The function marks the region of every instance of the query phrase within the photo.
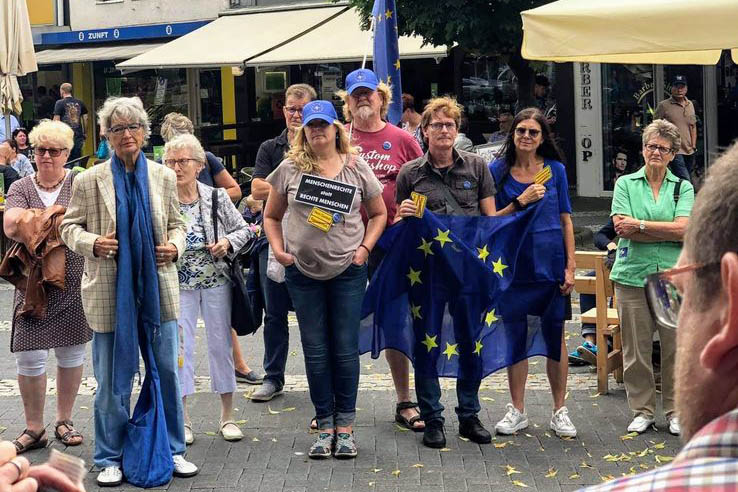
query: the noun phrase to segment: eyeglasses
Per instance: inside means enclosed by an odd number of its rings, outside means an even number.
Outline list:
[[[136,123],[132,123],[134,124],[122,125],[116,126],[109,129],[112,134],[117,135],[122,135],[128,129],[131,134],[135,132],[142,128],[143,125]]]
[[[200,162],[196,160],[198,159],[190,158],[185,158],[183,159],[168,159],[164,161],[164,163],[168,168],[172,169],[176,166],[179,165],[180,169],[186,165],[191,161]]]
[[[527,134],[532,138],[537,138],[541,133],[541,131],[537,129],[526,128],[522,127],[517,127],[516,129],[515,127],[515,132],[518,136],[522,137],[526,135]]]
[[[661,146],[654,144],[647,144],[644,146],[646,150],[652,153],[653,153],[657,151],[661,154],[667,154],[673,152],[673,149],[666,147]]]
[[[298,113],[302,114],[303,112],[303,107],[296,107],[292,106],[288,107],[286,105],[283,109],[290,115],[295,115],[293,114]]]
[[[55,148],[35,147],[34,150],[34,154],[39,157],[44,156],[47,152],[52,157],[58,157],[67,148]]]
[[[432,130],[436,131],[440,131],[444,129],[446,129],[450,131],[456,129],[456,123],[454,122],[435,122],[428,125]]]
[[[647,276],[644,283],[647,303],[653,319],[658,323],[667,328],[676,329],[680,307],[682,302],[682,293],[672,280],[674,276],[684,273],[697,271],[701,269],[719,267],[720,261],[706,264],[693,264],[654,273]]]

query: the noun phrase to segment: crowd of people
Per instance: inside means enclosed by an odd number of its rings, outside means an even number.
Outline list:
[[[435,214],[458,216],[509,216],[534,207],[539,211],[530,227],[531,247],[520,252],[520,268],[500,303],[503,321],[526,333],[533,323],[550,336],[562,356],[546,360],[552,400],[550,427],[559,437],[574,438],[578,432],[565,404],[568,370],[563,325],[570,311],[576,266],[572,213],[564,160],[551,131],[556,109],[524,108],[505,120],[502,150],[492,163],[458,146],[464,119],[462,107],[451,97],[432,98],[419,114],[411,96],[403,97],[403,129],[386,121],[391,91],[371,70],[359,69],[348,74],[341,97],[345,123],[340,120],[331,101],[320,100],[308,84],[289,86],[284,105],[285,130],[259,147],[250,197],[244,215],[233,205],[242,192],[218,158],[203,149],[188,118],[175,113],[166,116],[160,132],[166,143],[161,163],[149,160],[143,151],[151,132],[148,115],[139,98],[109,97],[96,116],[112,153],[108,160],[81,173],[66,168],[79,146],[80,133],[57,118],[43,121],[30,132],[16,128],[12,140],[0,145],[0,168],[11,170],[3,230],[16,244],[5,257],[0,273],[16,285],[10,350],[15,354],[26,427],[13,442],[16,454],[48,445],[43,415],[48,351],[53,348],[57,359],[57,405],[54,436],[66,446],[80,445],[85,439],[71,420],[88,341],[92,341],[93,368],[96,381],[94,459],[101,487],[123,483],[132,386],[141,353],[163,404],[158,437],[166,440],[173,476],[192,477],[199,469],[183,456],[195,437],[186,402],[194,392],[197,318],[204,319],[211,389],[220,399],[219,435],[229,442],[244,438],[232,416],[237,380],[261,386],[250,395],[253,401],[269,401],[283,392],[289,342],[288,311],[297,315],[317,438],[307,452],[312,459],[357,457],[359,446],[353,433],[359,378],[359,326],[365,289],[386,253],[377,244],[385,229],[419,215],[417,195],[425,196],[425,209]],[[670,433],[710,441],[720,425],[736,426],[735,402],[727,398],[707,412],[693,409],[708,396],[687,374],[696,367],[705,383],[730,374],[738,341],[734,308],[738,259],[731,251],[737,206],[722,200],[734,178],[735,148],[721,159],[702,193],[710,196],[695,206],[698,224],[689,224],[695,197],[693,185],[669,171],[669,163],[685,151],[678,126],[658,118],[643,130],[643,168],[617,177],[605,247],[609,250],[622,333],[625,389],[633,418],[627,431],[643,433],[654,423],[656,388],[652,363],[653,334],[658,332],[661,349],[661,395]],[[395,422],[422,435],[424,446],[445,448],[446,438],[439,377],[415,374],[415,403],[410,385],[410,361],[402,352],[385,350],[396,392]],[[229,262],[251,242],[260,242],[251,264],[264,305],[264,377],[246,365],[231,323],[232,281]],[[480,420],[479,378],[456,380],[458,434],[478,444],[490,443],[493,437]],[[508,436],[529,427],[524,396],[529,363],[523,358],[507,368],[510,402],[493,431]],[[301,196],[306,176],[352,190],[344,212],[324,210]],[[584,344],[568,357],[570,361],[607,347],[595,347],[592,327],[583,327]],[[675,332],[680,304],[690,313],[679,319],[711,333]],[[87,112],[69,100],[62,105],[80,121]],[[555,306],[539,304],[530,292],[548,292]],[[724,236],[716,247],[703,248],[703,239]],[[15,462],[20,477],[28,474],[26,462]],[[28,169],[28,154],[34,155],[36,169]],[[701,431],[712,418],[725,419]],[[263,231],[257,226],[263,205]],[[43,252],[35,262],[28,252]]]

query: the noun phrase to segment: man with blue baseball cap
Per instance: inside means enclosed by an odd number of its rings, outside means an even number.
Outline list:
[[[383,198],[387,211],[388,226],[394,223],[397,206],[395,199],[397,175],[404,164],[423,155],[421,148],[411,134],[386,121],[391,97],[390,87],[379,80],[374,71],[362,68],[353,71],[347,75],[345,82],[345,90],[338,93],[344,102],[343,111],[346,121],[351,127],[352,143],[361,147],[360,154],[383,185]],[[385,354],[393,377],[398,399],[395,418],[398,423],[414,431],[422,431],[424,427],[417,404],[410,399],[409,376],[409,361],[404,354],[393,350],[386,350]],[[370,278],[384,254],[376,248],[369,257],[369,272]]]

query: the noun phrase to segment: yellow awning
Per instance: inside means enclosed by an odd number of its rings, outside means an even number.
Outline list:
[[[734,27],[738,14],[738,0],[617,0],[560,0],[522,13],[524,35],[521,53],[525,59],[556,61],[583,61],[607,63],[697,64],[707,65],[716,64],[723,49],[738,48],[738,30]]]
[[[358,12],[354,9],[350,9],[326,23],[290,42],[248,61],[246,65],[251,66],[268,66],[298,64],[357,61],[362,59],[367,49],[371,60],[372,49],[369,43],[369,32],[360,30],[361,22]],[[446,46],[424,46],[420,37],[401,36],[398,40],[401,59],[422,58],[442,58],[448,55]]]
[[[62,63],[84,62],[104,60],[125,60],[159,47],[164,43],[149,43],[147,44],[116,45],[75,48],[69,48],[49,49],[36,53],[37,63],[40,65],[46,65]]]
[[[151,68],[188,67],[212,68],[226,66],[239,66],[273,48],[287,42],[348,9],[348,6],[332,6],[322,7],[262,10],[252,13],[236,15],[225,15],[194,31],[170,42],[159,48],[117,65],[123,71]]]
[[[368,31],[361,31],[361,21],[356,10],[345,5],[316,6],[310,5],[257,11],[223,16],[208,24],[159,48],[117,65],[123,71],[151,68],[182,67],[268,66],[309,63],[360,61],[368,49],[371,56]],[[423,46],[420,37],[403,37],[399,39],[400,58],[440,58],[447,55],[446,46],[437,47]]]

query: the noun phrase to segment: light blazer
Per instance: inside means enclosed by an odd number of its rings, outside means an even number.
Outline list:
[[[254,237],[254,233],[249,229],[242,215],[236,208],[223,188],[218,188],[217,196],[218,202],[218,227],[219,239],[227,238],[231,245],[232,251],[227,255],[232,259],[236,254],[248,241]],[[197,181],[198,192],[200,196],[199,203],[206,243],[211,244],[215,242],[214,229],[212,218],[212,187]],[[214,260],[215,268],[225,276],[230,278],[230,269],[223,259]]]
[[[97,238],[116,231],[116,200],[110,159],[81,173],[74,181],[72,197],[60,227],[62,239],[71,250],[85,258],[85,264],[81,284],[81,294],[84,311],[90,327],[97,332],[113,332],[115,327],[116,285],[117,260],[97,257],[93,253],[93,245]],[[153,234],[155,245],[173,244],[177,249],[179,258],[185,250],[185,224],[180,214],[175,173],[167,167],[147,159]],[[162,321],[177,319],[179,312],[179,292],[177,268],[173,262],[157,269],[158,273]]]

